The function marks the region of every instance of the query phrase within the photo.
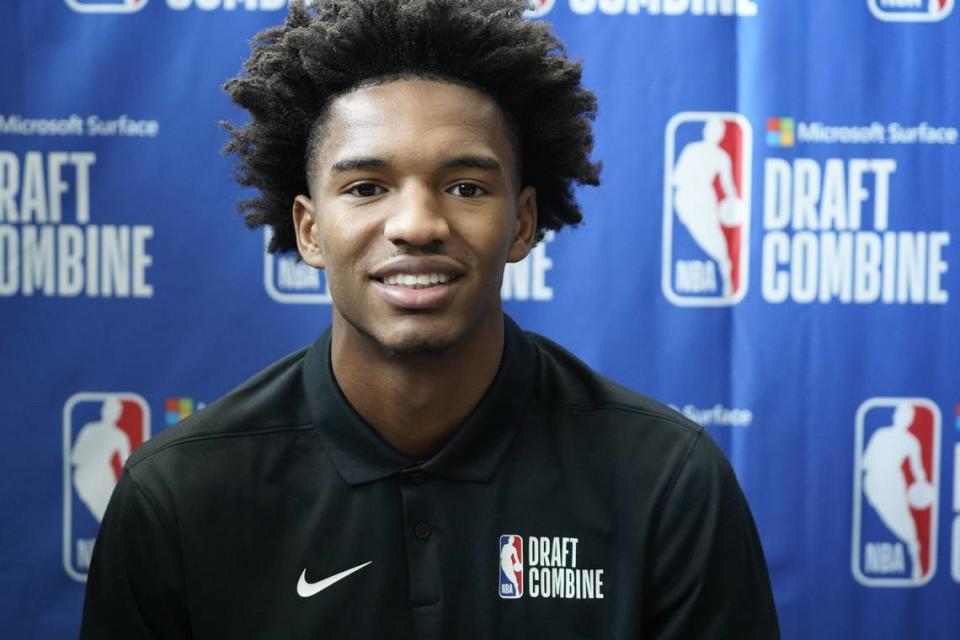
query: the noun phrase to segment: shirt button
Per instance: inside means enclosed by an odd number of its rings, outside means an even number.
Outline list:
[[[416,524],[414,530],[415,534],[419,539],[424,540],[428,538],[431,533],[431,529],[429,525],[425,522],[421,522]]]
[[[421,470],[414,470],[407,475],[407,479],[410,484],[417,486],[424,484],[426,480],[426,473]]]

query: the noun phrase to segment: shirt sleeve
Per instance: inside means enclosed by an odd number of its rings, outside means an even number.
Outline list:
[[[87,581],[80,635],[81,640],[190,638],[191,634],[185,601],[182,555],[175,535],[176,521],[171,517],[164,517],[155,500],[150,497],[127,469],[121,477],[113,493],[97,536]]]
[[[710,437],[700,432],[665,499],[655,530],[649,561],[651,569],[645,589],[644,637],[658,640],[698,638],[703,640],[744,638],[763,640],[780,638],[779,627],[768,573],[755,523],[729,462]]]

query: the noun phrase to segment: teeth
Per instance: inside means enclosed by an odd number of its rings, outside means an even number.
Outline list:
[[[452,280],[450,275],[439,273],[432,273],[428,274],[393,274],[384,278],[384,282],[389,285],[416,288],[421,288],[439,284],[444,284]]]

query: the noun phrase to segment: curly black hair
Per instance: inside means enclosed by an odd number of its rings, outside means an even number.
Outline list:
[[[395,77],[426,77],[469,86],[491,95],[504,112],[519,150],[521,184],[536,188],[538,209],[537,241],[546,231],[580,223],[583,216],[573,196],[573,183],[598,185],[600,165],[588,158],[593,145],[591,124],[596,112],[596,97],[581,86],[581,64],[566,58],[564,48],[545,23],[523,18],[524,0],[322,0],[309,4],[294,0],[284,24],[257,33],[243,73],[227,81],[224,87],[235,103],[251,113],[251,122],[240,127],[224,123],[230,137],[223,151],[237,156],[236,178],[241,185],[257,188],[257,197],[237,203],[248,228],[268,225],[274,229],[269,252],[295,251],[297,247],[291,212],[295,196],[308,193],[307,177],[316,134],[333,99],[365,84]]]

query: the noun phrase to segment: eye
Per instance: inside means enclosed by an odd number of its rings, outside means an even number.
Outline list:
[[[486,191],[480,186],[473,183],[463,182],[462,183],[458,183],[449,189],[448,191],[454,195],[465,198],[474,198],[486,194]]]
[[[346,193],[359,197],[366,198],[380,195],[385,192],[384,188],[374,183],[367,182],[358,184],[349,189]]]

